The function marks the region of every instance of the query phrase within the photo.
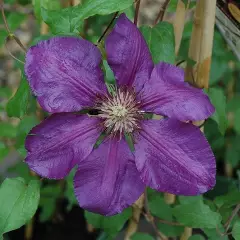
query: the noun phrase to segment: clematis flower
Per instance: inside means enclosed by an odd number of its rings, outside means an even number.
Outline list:
[[[154,65],[147,45],[139,30],[123,13],[119,18],[113,30],[107,38],[105,45],[108,63],[114,73],[117,84],[115,93],[110,94],[105,86],[103,73],[101,69],[101,55],[97,47],[86,40],[72,37],[55,37],[46,41],[42,41],[28,50],[26,57],[25,72],[31,88],[42,108],[53,115],[31,130],[26,140],[27,157],[26,162],[31,169],[43,177],[54,179],[62,179],[76,166],[78,166],[74,181],[75,193],[81,207],[87,210],[104,215],[113,215],[118,213],[135,202],[143,192],[146,186],[164,192],[181,195],[195,195],[204,193],[213,187],[215,183],[215,160],[211,148],[199,128],[185,121],[196,121],[206,119],[214,112],[214,108],[202,90],[196,89],[184,82],[184,70],[163,62]],[[144,119],[144,113],[152,113],[164,116],[162,120]],[[126,133],[134,139],[134,152],[130,150],[125,138]],[[98,147],[94,147],[97,140],[103,131],[109,135]],[[91,109],[97,111],[97,115],[79,114],[82,109]]]

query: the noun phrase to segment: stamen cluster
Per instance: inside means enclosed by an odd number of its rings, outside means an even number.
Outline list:
[[[98,106],[97,109],[101,112],[98,116],[104,119],[104,124],[106,131],[114,134],[121,133],[119,134],[126,133],[132,133],[134,130],[139,129],[139,121],[142,117],[139,107],[139,103],[136,98],[136,94],[135,94],[134,90],[130,89],[119,88],[115,92],[104,97],[104,98]]]

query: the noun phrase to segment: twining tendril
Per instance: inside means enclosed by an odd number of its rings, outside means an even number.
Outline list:
[[[18,38],[13,34],[15,33],[12,33],[7,22],[7,21],[4,10],[4,1],[2,0],[0,4],[1,12],[4,23],[4,25],[8,34],[8,35],[5,41],[5,46],[10,56],[14,58],[16,60],[24,64],[24,62],[14,56],[9,49],[7,45],[7,42],[10,40],[14,39],[16,42],[25,53],[27,52],[27,50],[22,43],[19,38]]]
[[[107,33],[113,23],[117,16],[119,12],[118,11],[116,12],[115,13],[112,18],[108,25],[101,36],[100,37],[97,42],[98,43],[97,46],[99,44]]]

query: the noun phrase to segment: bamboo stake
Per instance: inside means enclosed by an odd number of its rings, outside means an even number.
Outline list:
[[[186,14],[188,10],[190,2],[190,0],[188,0],[187,6],[182,0],[178,0],[177,8],[174,20],[173,26],[174,26],[175,44],[175,55],[177,56],[178,54],[181,42],[184,28],[185,22]]]
[[[186,79],[200,88],[208,88],[210,68],[211,64],[211,60],[213,41],[214,32],[215,16],[216,4],[216,0],[198,0],[197,2],[196,9],[194,17],[194,22],[189,51],[189,56],[192,60],[196,61],[196,67],[195,69],[188,64],[186,71]],[[188,227],[185,227],[184,232],[179,240],[187,240],[192,234],[192,229]],[[205,120],[193,123],[195,125],[200,126]],[[203,133],[203,126],[201,130]]]
[[[197,62],[195,72],[192,68],[188,63],[187,74],[187,80],[189,80],[193,83],[200,88],[208,88],[209,76],[210,71],[212,50],[213,42],[214,30],[215,18],[216,4],[216,0],[201,0],[197,1],[196,12],[195,11],[193,30],[191,38],[189,53],[189,58]],[[191,78],[193,74],[194,78]]]
[[[41,25],[41,27],[40,31],[41,35],[45,35],[48,34],[49,30],[49,26],[44,22],[42,20]]]
[[[164,193],[164,199],[166,203],[166,204],[171,205],[175,203],[176,199],[176,195],[168,193]],[[164,240],[168,240],[168,239],[165,235],[163,239]]]
[[[204,1],[200,0],[198,2],[197,0],[196,8],[193,21],[193,28],[191,37],[190,41],[190,45],[188,55],[189,58],[196,62],[198,62],[200,52],[200,48],[201,30],[201,18],[202,14],[203,2]],[[185,73],[186,81],[187,81],[194,84],[194,79],[196,79],[196,74],[195,68],[193,68],[188,62],[187,67]]]
[[[232,99],[234,95],[235,79],[234,77],[233,77],[228,84],[227,89],[227,95],[228,101]],[[232,177],[233,175],[233,167],[231,163],[229,162],[225,162],[224,165],[224,171],[226,176],[228,177]],[[229,112],[227,117],[228,117],[229,128],[232,128],[234,123],[234,114],[233,112]],[[233,72],[234,70],[234,64],[230,63],[229,66],[230,67]],[[227,148],[231,147],[230,146],[230,143],[227,143]]]
[[[26,224],[25,233],[25,240],[31,240],[33,235],[33,227],[34,223],[34,219],[33,217],[27,225]]]
[[[202,29],[201,40],[200,49],[199,62],[197,66],[197,80],[196,78],[199,87],[201,87],[208,88],[211,63],[212,50],[213,44],[214,30],[215,20],[216,4],[216,0],[204,0],[203,8],[202,25]]]
[[[175,203],[176,197],[174,194],[166,193],[164,193],[164,199],[167,204],[170,205]]]
[[[185,227],[184,231],[181,237],[180,236],[180,240],[185,240],[189,239],[192,235],[192,228],[186,227]]]
[[[81,0],[70,0],[70,5],[75,6],[81,3]]]
[[[227,87],[227,97],[228,101],[232,99],[234,96],[235,81],[235,77],[234,75],[228,84]],[[232,164],[229,162],[225,162],[224,169],[225,175],[228,177],[233,177],[233,169],[234,171]],[[229,112],[227,117],[228,117],[229,128],[232,128],[234,124],[234,114],[233,112]],[[232,62],[230,62],[229,65],[230,69],[234,72],[235,64]],[[227,148],[231,147],[230,146],[230,144],[227,144]]]

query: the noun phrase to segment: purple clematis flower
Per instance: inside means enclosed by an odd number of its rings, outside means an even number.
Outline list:
[[[215,173],[216,169],[214,156],[208,143],[199,128],[185,121],[196,121],[206,119],[214,112],[214,108],[202,90],[196,89],[184,82],[184,70],[166,63],[160,63],[154,66],[148,47],[143,37],[137,28],[123,13],[119,18],[113,30],[107,38],[105,46],[107,55],[107,60],[115,76],[117,83],[116,92],[112,94],[108,93],[100,66],[101,62],[101,55],[97,47],[85,40],[72,37],[55,37],[49,40],[40,42],[27,51],[25,71],[31,88],[42,108],[53,115],[32,129],[26,140],[27,157],[26,162],[32,170],[44,177],[55,179],[64,178],[76,164],[78,169],[74,178],[75,193],[81,207],[90,211],[106,215],[113,215],[118,213],[135,202],[143,192],[146,186],[150,187],[159,191],[183,195],[196,195],[206,192],[215,185]],[[166,116],[161,120],[144,120],[144,113],[149,112]],[[134,139],[135,151],[131,152],[124,138],[124,133],[131,135]],[[95,143],[103,131],[110,134],[99,147],[94,148]],[[92,116],[75,113],[84,109],[94,109],[98,110],[98,115]]]

